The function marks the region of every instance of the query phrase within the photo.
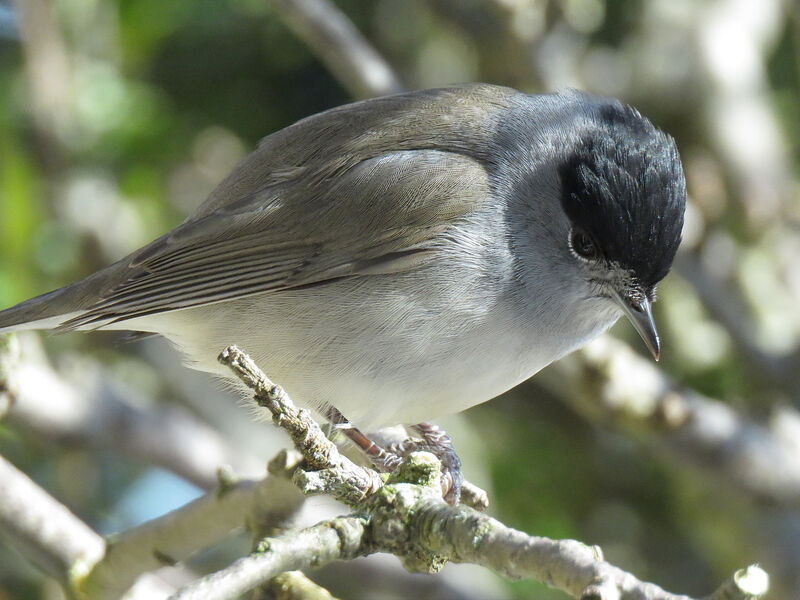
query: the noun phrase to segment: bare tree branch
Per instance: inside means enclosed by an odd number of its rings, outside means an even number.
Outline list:
[[[269,408],[276,424],[285,427],[306,460],[293,479],[306,492],[328,491],[355,504],[362,515],[335,519],[307,529],[264,540],[255,552],[224,569],[181,589],[173,598],[234,598],[274,577],[277,573],[382,551],[400,556],[408,570],[436,573],[448,561],[481,564],[509,577],[532,577],[584,600],[691,600],[686,596],[671,594],[603,561],[600,550],[572,540],[553,540],[528,536],[468,507],[450,507],[441,498],[441,466],[434,456],[425,452],[409,454],[381,488],[379,481],[361,473],[354,477],[348,474],[352,467],[338,453],[306,412],[295,408],[284,391],[270,381],[247,356],[235,347],[228,347],[220,356],[220,361],[230,367],[251,388],[258,403]],[[768,591],[768,577],[743,577],[751,584],[742,586],[736,576],[724,585],[725,598],[756,599]]]
[[[0,496],[0,535],[32,562],[48,574],[59,581],[72,596],[76,595],[83,579],[106,551],[106,541],[69,510],[5,459],[0,456],[0,480],[2,484]],[[125,597],[129,600],[159,600],[174,591],[174,587],[154,574],[144,574],[135,581],[135,585]]]
[[[215,543],[247,523],[269,521],[274,525],[284,522],[301,506],[304,498],[289,480],[299,458],[296,454],[283,452],[270,464],[271,475],[260,481],[246,480],[234,482],[221,481],[218,489],[168,514],[131,529],[107,541],[7,461],[0,456],[0,479],[2,486],[0,497],[0,533],[35,564],[62,583],[66,589],[99,600],[119,598],[146,573],[186,559],[197,551]]]
[[[268,520],[274,525],[286,520],[300,508],[305,498],[291,483],[290,478],[300,457],[282,452],[277,459],[270,463],[270,475],[259,481],[249,480],[226,482],[221,479],[219,488],[165,515],[128,530],[111,539],[104,557],[92,569],[82,586],[91,598],[99,600],[118,598],[143,573],[184,560],[199,550],[213,545],[234,530],[256,520]]]
[[[450,507],[441,498],[439,462],[432,454],[422,452],[409,455],[385,485],[365,501],[361,508],[367,516],[340,517],[303,530],[263,540],[256,551],[220,571],[182,588],[173,598],[182,600],[198,598],[217,600],[235,598],[286,570],[321,566],[333,561],[350,559],[377,551],[390,552],[400,557],[408,570],[436,573],[448,561],[481,564],[511,578],[532,577],[582,600],[692,600],[687,596],[671,594],[652,584],[639,581],[632,575],[603,561],[600,550],[572,540],[553,540],[528,536],[466,506]],[[753,600],[767,592],[769,578],[758,568],[750,567],[731,578],[713,597],[729,600]]]
[[[172,596],[170,600],[219,600],[237,597],[282,572],[323,565],[333,561],[351,559],[364,554],[364,519],[357,517],[342,517],[299,531],[292,531],[280,537],[265,539],[256,551],[236,561],[226,568],[186,586]]]
[[[532,578],[564,591],[581,600],[691,600],[688,596],[672,594],[653,584],[640,581],[632,575],[603,561],[600,549],[572,540],[554,540],[531,536],[508,527],[486,515],[465,507],[450,507],[434,497],[414,505],[409,525],[413,542],[420,545],[426,552],[448,557],[450,561],[482,564],[510,578]],[[748,588],[746,593],[740,591],[727,597],[731,599],[751,599],[766,594],[769,581],[764,577],[760,588]],[[733,590],[726,581],[726,590]]]
[[[369,43],[342,12],[330,0],[270,0],[270,3],[287,24],[309,47],[326,66],[340,83],[353,97],[360,99],[400,92],[404,87],[391,67]]]
[[[395,475],[364,505],[369,517],[344,517],[263,541],[255,552],[221,571],[182,588],[174,598],[234,598],[279,573],[385,550],[401,555],[408,569],[436,571],[448,560],[482,563],[512,577],[533,576],[583,599],[689,600],[684,596],[674,596],[601,561],[598,550],[573,541],[529,537],[467,507],[450,507],[441,500],[440,466],[436,458],[426,452],[410,455]],[[213,529],[218,518],[224,518],[235,503],[245,510],[254,504],[254,498],[244,498],[253,487],[252,482],[239,486],[228,503],[223,493],[216,506],[210,509],[208,497],[129,533],[118,545],[119,551],[98,563],[106,550],[104,540],[7,462],[1,461],[0,475],[6,487],[0,506],[0,522],[4,534],[12,537],[19,546],[33,551],[37,561],[57,577],[95,598],[117,597],[123,588],[109,589],[103,586],[117,583],[95,577],[103,568],[85,577],[92,564],[116,563],[113,575],[124,578],[130,575],[129,559],[142,566],[153,558],[144,558],[143,551],[162,556],[151,542],[171,542],[176,553],[190,551],[185,544],[197,545],[197,532],[187,535],[188,524]],[[731,600],[758,597],[766,591],[768,581],[764,573],[752,567],[735,575],[713,598]]]

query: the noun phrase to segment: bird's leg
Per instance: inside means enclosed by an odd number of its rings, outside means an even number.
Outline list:
[[[349,421],[339,410],[332,406],[328,406],[326,412],[326,417],[338,428],[359,448],[364,452],[375,467],[382,472],[390,473],[399,465],[402,460],[402,456],[386,450],[374,442],[358,429],[352,425]]]

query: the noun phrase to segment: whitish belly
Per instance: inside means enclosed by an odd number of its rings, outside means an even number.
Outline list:
[[[526,319],[497,302],[480,305],[462,297],[460,305],[437,296],[450,310],[417,301],[409,294],[396,293],[379,303],[365,301],[352,285],[343,285],[340,291],[353,301],[320,303],[310,292],[286,292],[164,314],[146,324],[169,338],[187,354],[191,366],[228,378],[232,375],[215,360],[222,348],[234,343],[249,353],[269,377],[284,387],[298,405],[314,409],[326,403],[337,407],[350,421],[366,431],[399,423],[415,423],[454,413],[497,396],[607,328],[617,317],[613,311],[604,311],[589,322],[563,309],[560,322],[550,321],[546,326],[533,316]]]

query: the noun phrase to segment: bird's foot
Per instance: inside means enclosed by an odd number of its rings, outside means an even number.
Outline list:
[[[438,457],[442,465],[442,484],[443,498],[451,505],[457,505],[461,498],[461,493],[464,480],[461,470],[461,461],[454,448],[451,437],[443,430],[436,425],[428,422],[424,422],[413,426],[414,430],[421,435],[423,439],[409,439],[397,444],[392,444],[386,447],[385,451],[400,457],[405,456],[415,451],[428,451]]]
[[[385,449],[376,443],[354,426],[335,407],[328,407],[327,418],[365,453],[375,467],[382,472],[393,472],[402,461],[403,457],[415,451],[425,451],[433,453],[442,463],[442,493],[445,501],[454,506],[459,503],[464,482],[461,470],[461,461],[456,453],[449,435],[433,423],[419,423],[412,428],[421,435],[423,439],[408,439],[402,442],[388,445]],[[478,505],[484,504],[484,500],[478,499]]]

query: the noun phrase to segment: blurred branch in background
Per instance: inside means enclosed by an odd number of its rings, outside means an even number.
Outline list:
[[[159,406],[151,400],[135,399],[106,373],[86,361],[73,363],[69,380],[53,370],[31,345],[27,345],[26,360],[19,364],[13,374],[13,384],[17,391],[7,415],[7,423],[22,431],[59,446],[83,447],[103,451],[112,450],[118,456],[167,469],[203,489],[211,489],[217,485],[217,470],[219,465],[231,465],[237,472],[258,473],[264,462],[234,447],[214,429],[180,407]]]
[[[561,361],[538,380],[591,421],[611,425],[648,444],[667,450],[678,466],[692,465],[703,470],[707,475],[745,492],[758,500],[795,509],[800,506],[800,413],[788,406],[774,412],[769,426],[759,425],[728,405],[708,398],[677,385],[656,366],[613,338],[605,337],[591,343],[574,356]]]
[[[0,336],[0,421],[6,416],[9,410],[16,399],[18,390],[15,380],[15,372],[18,366],[20,355],[20,346],[17,336]]]
[[[200,550],[219,542],[235,530],[245,527],[284,526],[302,504],[303,497],[289,480],[297,464],[285,452],[271,463],[270,475],[261,480],[221,481],[214,491],[172,512],[106,540],[0,456],[0,478],[3,482],[3,492],[0,504],[0,533],[17,549],[50,575],[62,582],[66,590],[97,600],[118,598],[127,593],[126,598],[147,598],[164,597],[174,588],[148,574],[167,565],[171,566],[187,559]],[[163,592],[154,597],[154,586]]]
[[[739,0],[721,0],[702,7],[698,24],[699,49],[707,77],[705,116],[713,142],[719,147],[721,157],[725,160],[748,218],[755,226],[780,218],[785,213],[791,181],[785,140],[769,95],[766,58],[785,22],[785,3],[780,0],[765,0],[756,4]]]
[[[320,61],[324,63],[353,98],[360,99],[396,93],[403,90],[403,86],[390,65],[371,45],[346,16],[330,0],[268,0],[274,9],[287,24],[314,52]]]
[[[105,541],[66,508],[47,494],[25,475],[0,456],[0,479],[3,483],[2,502],[0,506],[0,531],[6,539],[10,539],[16,549],[24,553],[36,564],[50,575],[67,584],[73,572],[78,571],[85,565],[93,564],[102,556],[105,549]]]
[[[291,476],[297,467],[298,455],[284,452],[270,462],[270,474],[261,480],[226,481],[221,477],[218,487],[204,496],[165,515],[128,530],[112,538],[102,559],[93,562],[79,585],[92,599],[109,600],[120,597],[141,575],[164,566],[183,562],[199,551],[221,541],[233,531],[246,527],[252,532],[287,528],[305,499],[291,482]]]
[[[675,265],[677,272],[690,283],[712,318],[721,324],[737,346],[737,350],[746,358],[745,365],[753,376],[757,377],[767,385],[781,386],[791,397],[800,398],[798,371],[800,367],[800,352],[796,351],[788,355],[781,355],[766,352],[756,341],[758,327],[739,289],[718,278],[714,272],[704,268],[699,260],[687,252],[683,252],[678,258]]]
[[[106,549],[106,543],[104,539],[7,461],[0,456],[0,479],[3,483],[2,501],[0,501],[0,533],[16,549],[51,576],[60,581],[66,590],[74,590],[76,585],[102,556]],[[152,574],[145,574],[141,583],[129,592],[129,600],[164,598],[173,588]]]
[[[28,107],[34,126],[39,157],[47,173],[55,174],[65,166],[62,146],[64,139],[68,136],[72,118],[73,97],[72,92],[72,72],[67,48],[59,26],[48,0],[14,0],[14,5],[19,16],[20,37],[26,56],[25,65],[31,103]]]

